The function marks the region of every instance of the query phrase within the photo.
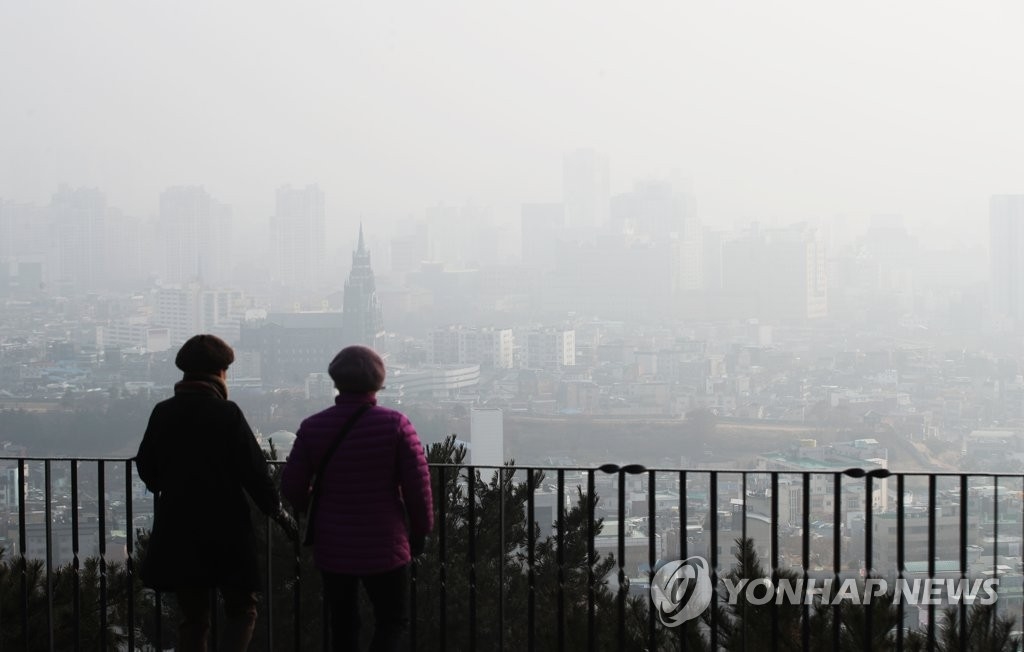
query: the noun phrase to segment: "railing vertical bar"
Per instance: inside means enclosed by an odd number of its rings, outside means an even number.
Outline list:
[[[741,540],[746,541],[748,535],[747,528],[747,474],[742,472],[741,477],[741,502],[740,516],[741,520],[740,524]],[[746,636],[749,628],[743,625],[747,619],[747,602],[744,600],[739,602],[740,637],[740,646],[741,652],[745,652],[747,648],[747,644]],[[732,520],[732,528],[734,532],[736,528],[735,519],[735,508],[730,505],[730,517]],[[773,615],[772,622],[775,620],[773,610]]]
[[[679,500],[678,504],[679,524],[679,560],[686,560],[688,552],[688,533],[687,492],[686,488],[687,478],[687,472],[684,470],[680,470],[678,479],[679,487]],[[686,639],[687,629],[690,622],[685,622],[676,628],[678,633],[678,638],[682,652],[686,652],[687,646]]]
[[[535,634],[536,630],[535,623],[535,539],[534,535],[536,524],[535,513],[535,479],[533,469],[527,469],[527,507],[528,517],[527,521],[529,525],[527,541],[527,648],[530,652],[536,649]]]
[[[904,540],[905,514],[905,475],[901,473],[897,477],[897,525],[896,529],[897,541],[897,585],[901,585],[905,577]],[[896,634],[896,640],[897,652],[903,652],[904,640],[904,626],[905,608],[903,599],[897,599],[897,605],[898,621],[899,625]]]
[[[709,501],[711,533],[711,545],[709,550],[711,570],[711,581],[712,587],[718,587],[718,471],[709,471]],[[711,615],[711,628],[710,637],[712,650],[718,650],[718,590],[712,592]]]
[[[135,573],[133,556],[134,550],[134,526],[132,492],[133,465],[130,457],[125,463],[125,521],[126,547],[125,576],[127,603],[126,609],[128,625],[127,638],[128,650],[135,650],[135,592],[134,577]]]
[[[154,624],[154,634],[157,641],[157,650],[163,650],[164,640],[164,601],[159,591],[155,591],[153,598],[153,608],[156,613],[156,621]],[[153,493],[153,514],[157,515],[157,494]]]
[[[499,562],[498,620],[499,624],[497,650],[504,650],[505,634],[505,603],[506,583],[505,579],[507,542],[505,526],[506,520],[505,473],[505,467],[499,467],[497,472],[499,491],[499,541],[500,545]]]
[[[80,561],[79,556],[80,549],[79,520],[78,465],[77,460],[71,460],[70,466],[71,503],[72,549],[72,623],[74,646],[76,652],[81,649],[80,635],[81,631],[80,623],[81,609]]]
[[[211,626],[209,638],[209,642],[213,651],[218,650],[219,633],[218,618],[219,604],[218,590],[216,588],[209,590],[209,606],[211,617]]]
[[[771,475],[771,494],[770,507],[771,513],[770,536],[770,557],[773,585],[777,585],[779,574],[780,559],[779,554],[779,507],[778,503],[779,483],[779,473],[774,471]],[[780,636],[778,618],[778,609],[777,600],[771,601],[772,617],[772,649],[777,650]],[[746,504],[746,496],[744,496],[744,507]]]
[[[625,552],[625,512],[626,490],[626,472],[621,467],[618,472],[618,491],[617,560],[618,572],[617,577],[618,581],[617,594],[618,622],[617,621],[618,649],[625,649],[626,633],[625,623],[626,615],[626,595]]]
[[[155,591],[154,600],[155,621],[154,625],[155,643],[156,650],[163,650],[162,635],[162,596],[160,591]]]
[[[960,571],[961,581],[966,584],[967,576],[967,568],[968,522],[967,518],[968,510],[968,475],[960,475],[960,512],[959,516],[960,544]],[[960,612],[960,649],[967,649],[967,607],[966,600],[960,600],[959,608]]]
[[[476,471],[467,474],[468,525],[468,535],[469,593],[469,640],[470,650],[476,650],[477,619],[476,552]],[[532,537],[528,545],[533,548]]]
[[[292,606],[293,618],[292,629],[293,645],[295,650],[302,650],[302,629],[301,625],[302,619],[302,578],[301,545],[299,538],[297,536],[292,543],[294,563],[293,567],[293,571],[295,583],[292,599]]]
[[[409,636],[409,648],[410,652],[414,652],[417,650],[418,638],[418,630],[417,623],[418,619],[417,602],[419,561],[414,558],[410,566],[410,613]],[[300,646],[296,645],[295,650],[301,650]]]
[[[595,520],[596,516],[595,485],[595,470],[590,468],[587,472],[587,551],[588,587],[587,596],[588,608],[587,625],[588,633],[587,648],[589,652],[593,652],[596,648],[597,635],[595,630],[596,620],[596,580],[594,571],[595,557]]]
[[[565,616],[565,531],[566,527],[565,518],[565,470],[560,467],[557,471],[557,553],[556,557],[557,569],[557,646],[560,651],[565,649],[566,637]]]
[[[841,506],[842,494],[842,476],[841,472],[834,472],[833,477],[833,564],[834,587],[840,586],[841,551],[842,531]],[[833,643],[833,649],[840,649],[841,619],[840,606],[837,601],[832,605],[833,613],[832,625]]]
[[[45,573],[46,585],[45,589],[47,610],[46,617],[48,649],[54,650],[54,618],[53,611],[54,605],[52,568],[53,564],[52,497],[52,468],[50,459],[46,459],[43,466],[44,470],[44,480],[45,556],[46,569]]]
[[[865,476],[865,535],[864,548],[865,552],[864,569],[865,583],[871,578],[872,569],[873,539],[873,477],[870,473]],[[873,611],[870,604],[864,604],[863,608],[865,613],[865,645],[869,647],[872,645],[873,623]],[[872,600],[870,596],[866,595],[866,600]]]
[[[100,601],[99,610],[100,625],[99,636],[100,642],[99,649],[106,649],[108,645],[107,640],[107,614],[108,610],[106,548],[107,533],[106,528],[105,473],[105,462],[101,458],[97,463],[97,498],[98,520]]]
[[[264,595],[267,596],[265,612],[266,616],[266,624],[265,631],[268,650],[273,649],[273,622],[274,618],[273,599],[273,568],[272,559],[273,549],[272,542],[273,534],[272,530],[273,524],[268,514],[264,519],[266,531],[265,544],[266,567],[265,571],[266,583]]]
[[[22,637],[25,644],[25,649],[28,650],[29,640],[29,626],[28,622],[29,602],[26,548],[27,544],[26,521],[26,465],[24,459],[18,459],[18,475],[19,547],[21,603],[22,603],[21,618]]]
[[[993,572],[993,579],[999,582],[998,563],[999,539],[999,484],[1000,476],[996,474],[993,478],[993,500],[994,504],[993,509],[993,554],[992,558]],[[994,631],[998,615],[998,609],[995,605],[991,611],[992,622],[990,624]]]
[[[802,475],[802,489],[801,493],[802,511],[802,543],[801,557],[802,561],[804,586],[808,586],[810,557],[810,494],[811,474],[805,471]],[[801,650],[810,650],[810,608],[805,598],[802,607],[801,636]]]
[[[742,540],[746,540],[748,535],[747,528],[747,473],[743,472],[741,475],[741,519],[740,527]],[[735,523],[732,524],[733,530],[735,530]],[[734,514],[730,516],[734,518]],[[731,509],[731,512],[736,511]]]
[[[438,515],[439,519],[438,528],[439,563],[439,649],[447,649],[447,515],[447,505],[448,491],[445,466],[437,467],[440,489],[439,494]]]
[[[928,480],[928,578],[935,578],[936,531],[937,487],[937,477],[933,474],[929,474]],[[927,642],[928,648],[932,649],[936,641],[935,635],[936,631],[935,622],[935,604],[928,604]]]
[[[656,471],[650,470],[648,478],[648,559],[649,563],[648,576],[648,587],[653,586],[656,560],[655,540],[656,532]],[[655,609],[648,607],[648,649],[656,649],[656,622]]]
[[[330,605],[324,600],[320,600],[321,610],[321,651],[328,652],[333,644],[332,639],[334,635],[330,615]],[[321,582],[324,580],[321,576]]]

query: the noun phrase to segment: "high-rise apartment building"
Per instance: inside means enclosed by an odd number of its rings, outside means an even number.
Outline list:
[[[231,208],[212,198],[205,188],[198,186],[180,186],[169,188],[161,194],[157,230],[159,245],[163,250],[163,269],[162,280],[164,284],[183,284],[198,280],[210,285],[225,285],[229,283],[232,266],[232,247]]]
[[[584,229],[605,228],[609,223],[610,200],[609,169],[607,158],[592,149],[579,149],[565,155],[563,161],[563,198],[566,226],[572,229]]]
[[[304,188],[280,187],[276,194],[276,211],[270,222],[272,245],[272,279],[275,285],[290,296],[300,297],[308,293],[314,293],[328,285],[325,270],[325,205],[324,194],[318,185],[309,185]]]
[[[247,307],[242,291],[205,288],[196,282],[177,287],[160,288],[156,291],[153,321],[154,325],[168,328],[171,345],[182,343],[196,333],[213,333],[230,342],[237,342],[240,336],[240,325]]]
[[[799,320],[823,318],[827,316],[827,280],[824,247],[816,229],[802,224],[789,227],[763,230],[756,228],[722,244],[722,294],[736,299],[731,309],[738,312],[727,316],[743,318],[758,318],[770,320]]]
[[[541,369],[551,371],[556,371],[568,366],[575,366],[575,331],[550,328],[527,332],[523,338],[523,367],[531,369]]]
[[[0,200],[0,295],[17,294],[32,294],[40,291],[45,287],[44,283],[49,279],[51,271],[48,267],[48,251],[52,241],[45,216],[42,210],[32,205]]]
[[[467,328],[459,326],[446,327],[429,332],[427,342],[428,346],[427,355],[428,362],[432,364],[475,364],[485,368],[512,368],[514,364],[514,338],[512,329],[476,328]]]
[[[995,195],[990,200],[990,250],[991,266],[992,310],[996,317],[1007,321],[1015,327],[1024,324],[1024,263],[1024,195]]]
[[[369,249],[365,248],[362,226],[360,226],[357,248],[352,257],[352,267],[348,279],[345,284],[343,303],[343,319],[342,328],[344,345],[360,344],[373,347],[376,343],[377,338],[383,334],[382,309],[376,293],[375,279],[371,264]]]
[[[565,207],[559,203],[526,203],[521,206],[521,260],[524,265],[546,271],[553,269],[556,265],[559,238],[563,236],[565,225]]]
[[[105,196],[95,188],[70,188],[63,185],[52,197],[50,205],[50,224],[53,231],[52,270],[56,273],[50,278],[62,288],[78,292],[95,290],[103,286],[106,280],[106,262],[108,257],[106,238],[105,217],[107,209]]]

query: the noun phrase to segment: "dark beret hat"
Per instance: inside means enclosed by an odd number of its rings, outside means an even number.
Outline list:
[[[186,341],[177,354],[174,364],[185,373],[214,374],[222,370],[226,370],[235,359],[233,349],[219,337],[209,334],[198,334]]]
[[[339,391],[357,392],[361,393],[377,391],[384,388],[385,366],[383,361],[379,355],[369,347],[358,345],[354,345],[345,348],[337,354],[329,365],[328,372]]]

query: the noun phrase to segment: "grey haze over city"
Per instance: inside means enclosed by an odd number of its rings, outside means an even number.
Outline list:
[[[221,333],[240,353],[232,377],[260,432],[294,431],[302,411],[325,399],[324,368],[333,349],[361,340],[383,351],[393,372],[389,400],[422,412],[426,435],[471,438],[469,410],[484,407],[505,410],[505,457],[592,462],[634,454],[648,462],[693,461],[670,442],[676,422],[717,456],[713,434],[729,431],[743,442],[757,421],[784,423],[750,450],[755,455],[801,440],[888,437],[900,442],[892,466],[956,468],[974,433],[994,428],[1015,439],[1022,421],[1019,326],[1024,180],[1020,30],[1024,9],[1016,2],[964,7],[912,2],[825,6],[814,2],[518,5],[504,8],[465,3],[346,6],[333,3],[7,3],[0,7],[0,157],[0,291],[3,297],[3,398],[30,430],[80,404],[155,399],[174,378],[168,356],[194,331]],[[580,444],[544,445],[541,423],[575,432],[588,419],[669,423],[644,446],[603,445],[580,460]],[[106,452],[130,450],[134,422],[122,420]],[[958,387],[955,416],[945,393]]]
[[[216,393],[213,407],[229,409],[253,468],[266,469],[265,499],[290,451],[308,450],[309,415],[371,399],[408,417],[375,408],[367,433],[402,431],[404,466],[421,470],[423,514],[432,485],[435,524],[395,555],[415,567],[413,649],[573,649],[585,639],[603,649],[749,649],[771,639],[793,649],[845,649],[967,649],[1022,649],[1024,589],[1024,3],[920,1],[439,2],[21,2],[0,2],[0,608],[5,618],[0,645],[59,650],[109,634],[119,648],[161,649],[176,613],[133,579],[148,551],[155,504],[185,485],[189,505],[196,480],[149,487],[139,440],[154,421],[178,459],[212,467],[196,433],[153,407],[175,394]],[[290,515],[267,500],[256,523],[268,576],[255,649],[314,649],[324,629],[310,548],[298,548]],[[356,397],[332,358],[357,343],[378,351],[386,368],[385,388]],[[807,581],[803,605],[784,605],[753,593],[776,579]],[[880,608],[830,604],[812,582],[845,580],[853,598],[883,597]],[[925,589],[905,605],[869,588],[876,579]],[[957,587],[968,580],[999,591],[969,612]],[[391,486],[392,542],[409,491]],[[200,333],[201,358],[176,368],[177,352]],[[209,526],[186,537],[198,546],[221,546]],[[360,351],[374,371],[358,388],[379,388],[378,359]],[[703,605],[679,597],[691,578],[704,598]],[[368,446],[391,464],[384,433]]]
[[[276,186],[317,182],[325,192],[332,241],[350,244],[356,220],[417,217],[435,203],[487,205],[496,218],[513,220],[522,201],[560,201],[562,153],[590,146],[609,158],[612,193],[628,191],[638,178],[675,178],[690,184],[703,220],[715,225],[820,220],[865,224],[873,215],[900,215],[921,236],[941,242],[984,243],[989,195],[1020,190],[1024,136],[1017,127],[1024,103],[1018,76],[1024,54],[1017,40],[1024,9],[1012,2],[960,5],[927,3],[701,2],[520,4],[497,8],[470,2],[379,6],[324,3],[4,3],[0,10],[2,169],[0,196],[13,201],[46,202],[58,184],[101,188],[110,204],[142,219],[156,216],[159,192],[171,185],[202,185],[233,208],[245,236],[265,235]]]

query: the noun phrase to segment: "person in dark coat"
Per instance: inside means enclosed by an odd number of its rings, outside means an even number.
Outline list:
[[[318,476],[319,498],[313,520],[313,552],[315,564],[321,572],[331,628],[333,650],[358,650],[360,625],[358,601],[360,583],[373,604],[375,625],[371,650],[397,650],[407,623],[408,567],[413,556],[422,552],[425,538],[434,525],[429,469],[421,442],[410,420],[398,411],[377,405],[376,394],[383,386],[386,371],[382,360],[373,350],[359,345],[344,348],[327,368],[339,392],[334,405],[302,421],[282,475],[282,494],[301,512],[307,507],[311,481],[332,442],[348,419],[359,410],[364,409],[329,459],[323,474]]]
[[[256,623],[258,595],[263,585],[257,554],[257,541],[250,515],[249,497],[261,511],[274,517],[292,538],[296,535],[295,521],[284,511],[264,455],[239,407],[227,399],[226,370],[235,358],[230,346],[214,335],[195,335],[182,346],[174,362],[185,375],[174,387],[174,396],[155,405],[135,460],[140,477],[155,496],[154,523],[142,569],[142,580],[148,588],[175,592],[180,612],[178,650],[206,650],[210,627],[210,589],[220,589],[226,615],[223,650],[247,650]]]

